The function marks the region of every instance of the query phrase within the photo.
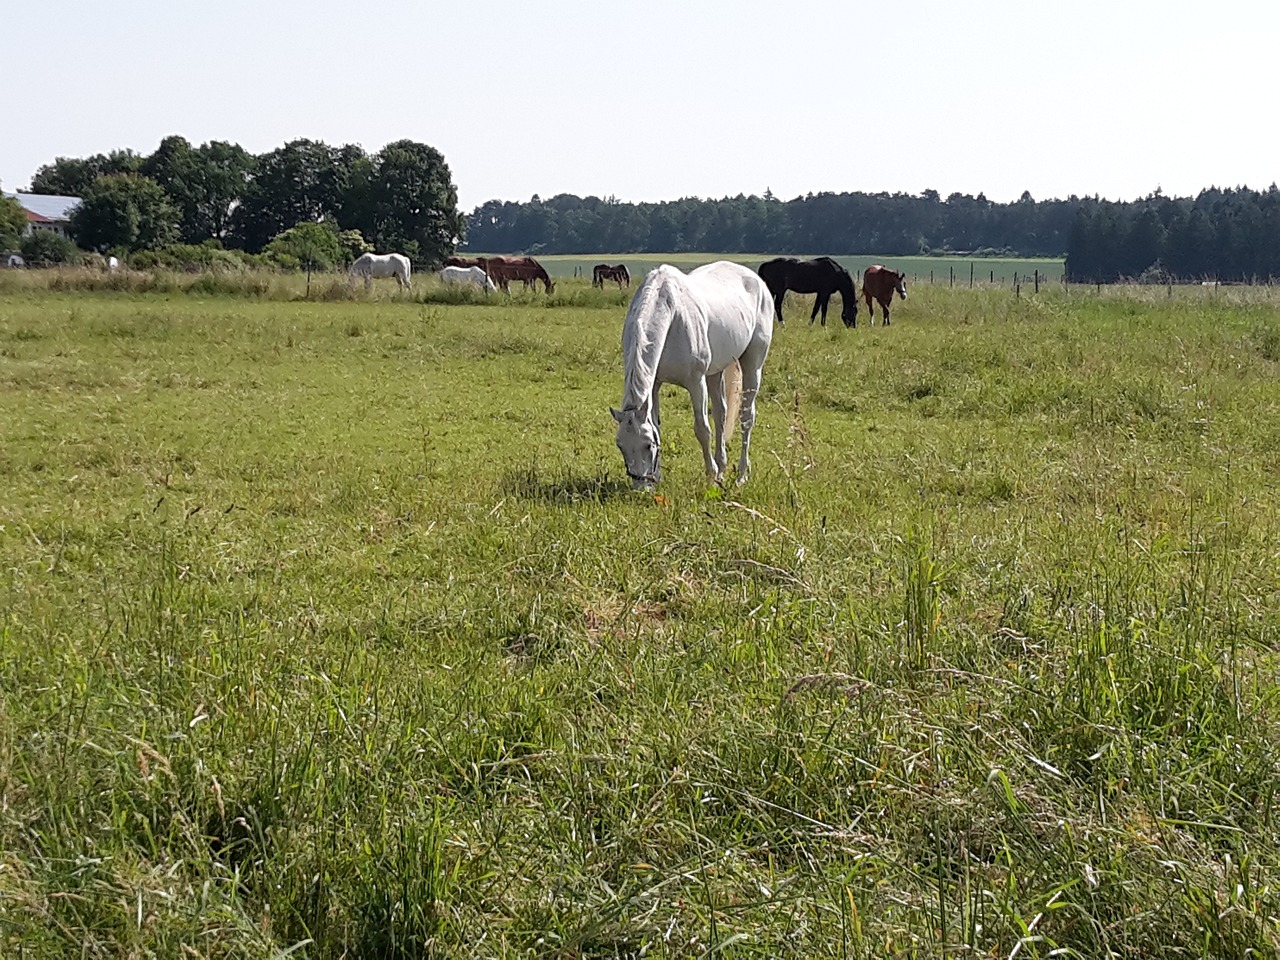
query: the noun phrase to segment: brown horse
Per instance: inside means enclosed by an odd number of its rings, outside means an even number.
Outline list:
[[[484,262],[483,258],[473,258],[453,256],[445,257],[443,265],[446,266],[466,267],[478,266],[484,269]]]
[[[493,282],[505,292],[509,292],[509,285],[512,280],[522,281],[526,288],[540,281],[544,284],[545,292],[549,294],[554,291],[554,284],[544,268],[532,257],[502,257],[485,258],[479,265],[484,268]]]
[[[867,305],[869,316],[868,323],[873,323],[874,313],[873,299],[880,304],[883,314],[883,325],[890,325],[890,308],[893,295],[896,291],[903,300],[907,299],[906,275],[877,264],[866,268],[863,279],[863,296]]]
[[[612,265],[600,264],[593,267],[593,286],[602,287],[606,281],[611,280],[616,281],[621,289],[624,285],[629,287],[631,282],[629,271],[624,264]]]

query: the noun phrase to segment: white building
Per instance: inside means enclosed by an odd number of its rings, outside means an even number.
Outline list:
[[[28,223],[23,235],[28,235],[40,231],[49,231],[64,237],[68,235],[68,230],[71,214],[81,201],[78,197],[21,193],[13,193],[4,190],[4,195],[16,199],[26,212]]]

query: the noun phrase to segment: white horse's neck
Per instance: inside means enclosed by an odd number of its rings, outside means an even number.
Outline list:
[[[623,340],[624,364],[624,391],[622,402],[624,411],[644,407],[653,395],[659,364],[675,314],[675,302],[678,291],[672,288],[667,278],[659,274],[648,278],[634,300],[624,323]]]

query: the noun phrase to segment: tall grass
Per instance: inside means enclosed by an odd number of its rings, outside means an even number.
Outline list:
[[[704,956],[1275,956],[1280,950],[1277,653],[1277,360],[1269,345],[1280,316],[1273,301],[1118,293],[913,290],[889,328],[809,328],[797,297],[766,366],[749,486],[706,490],[683,394],[667,397],[661,498],[631,494],[612,440],[624,298],[565,283],[553,296],[449,293],[454,303],[380,293],[349,302],[312,281],[317,302],[3,288],[0,310],[0,956]]]

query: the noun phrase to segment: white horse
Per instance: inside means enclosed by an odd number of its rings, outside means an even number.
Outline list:
[[[355,260],[349,271],[349,284],[354,284],[356,277],[364,277],[366,291],[371,289],[373,278],[395,277],[400,288],[411,288],[410,276],[411,266],[408,258],[400,254],[389,254],[381,255],[366,253]]]
[[[773,333],[774,303],[767,286],[754,271],[735,263],[720,261],[699,268],[686,275],[666,264],[648,273],[632,299],[623,327],[624,387],[621,410],[610,410],[618,424],[617,441],[634,489],[649,489],[661,479],[660,448],[659,385],[665,382],[681,384],[690,392],[695,432],[702,447],[707,475],[712,482],[721,482],[727,461],[726,439],[733,422],[728,410],[741,404],[742,445],[736,482],[745,483],[749,474],[749,444],[756,413],[755,402]],[[707,410],[708,397],[717,430],[713,456]]]
[[[120,265],[118,258],[114,256],[109,256],[106,260],[106,271],[113,273],[119,271]]]
[[[482,268],[475,266],[467,267],[447,266],[438,271],[437,275],[445,284],[472,285],[483,289],[486,293],[496,291],[496,285]]]

